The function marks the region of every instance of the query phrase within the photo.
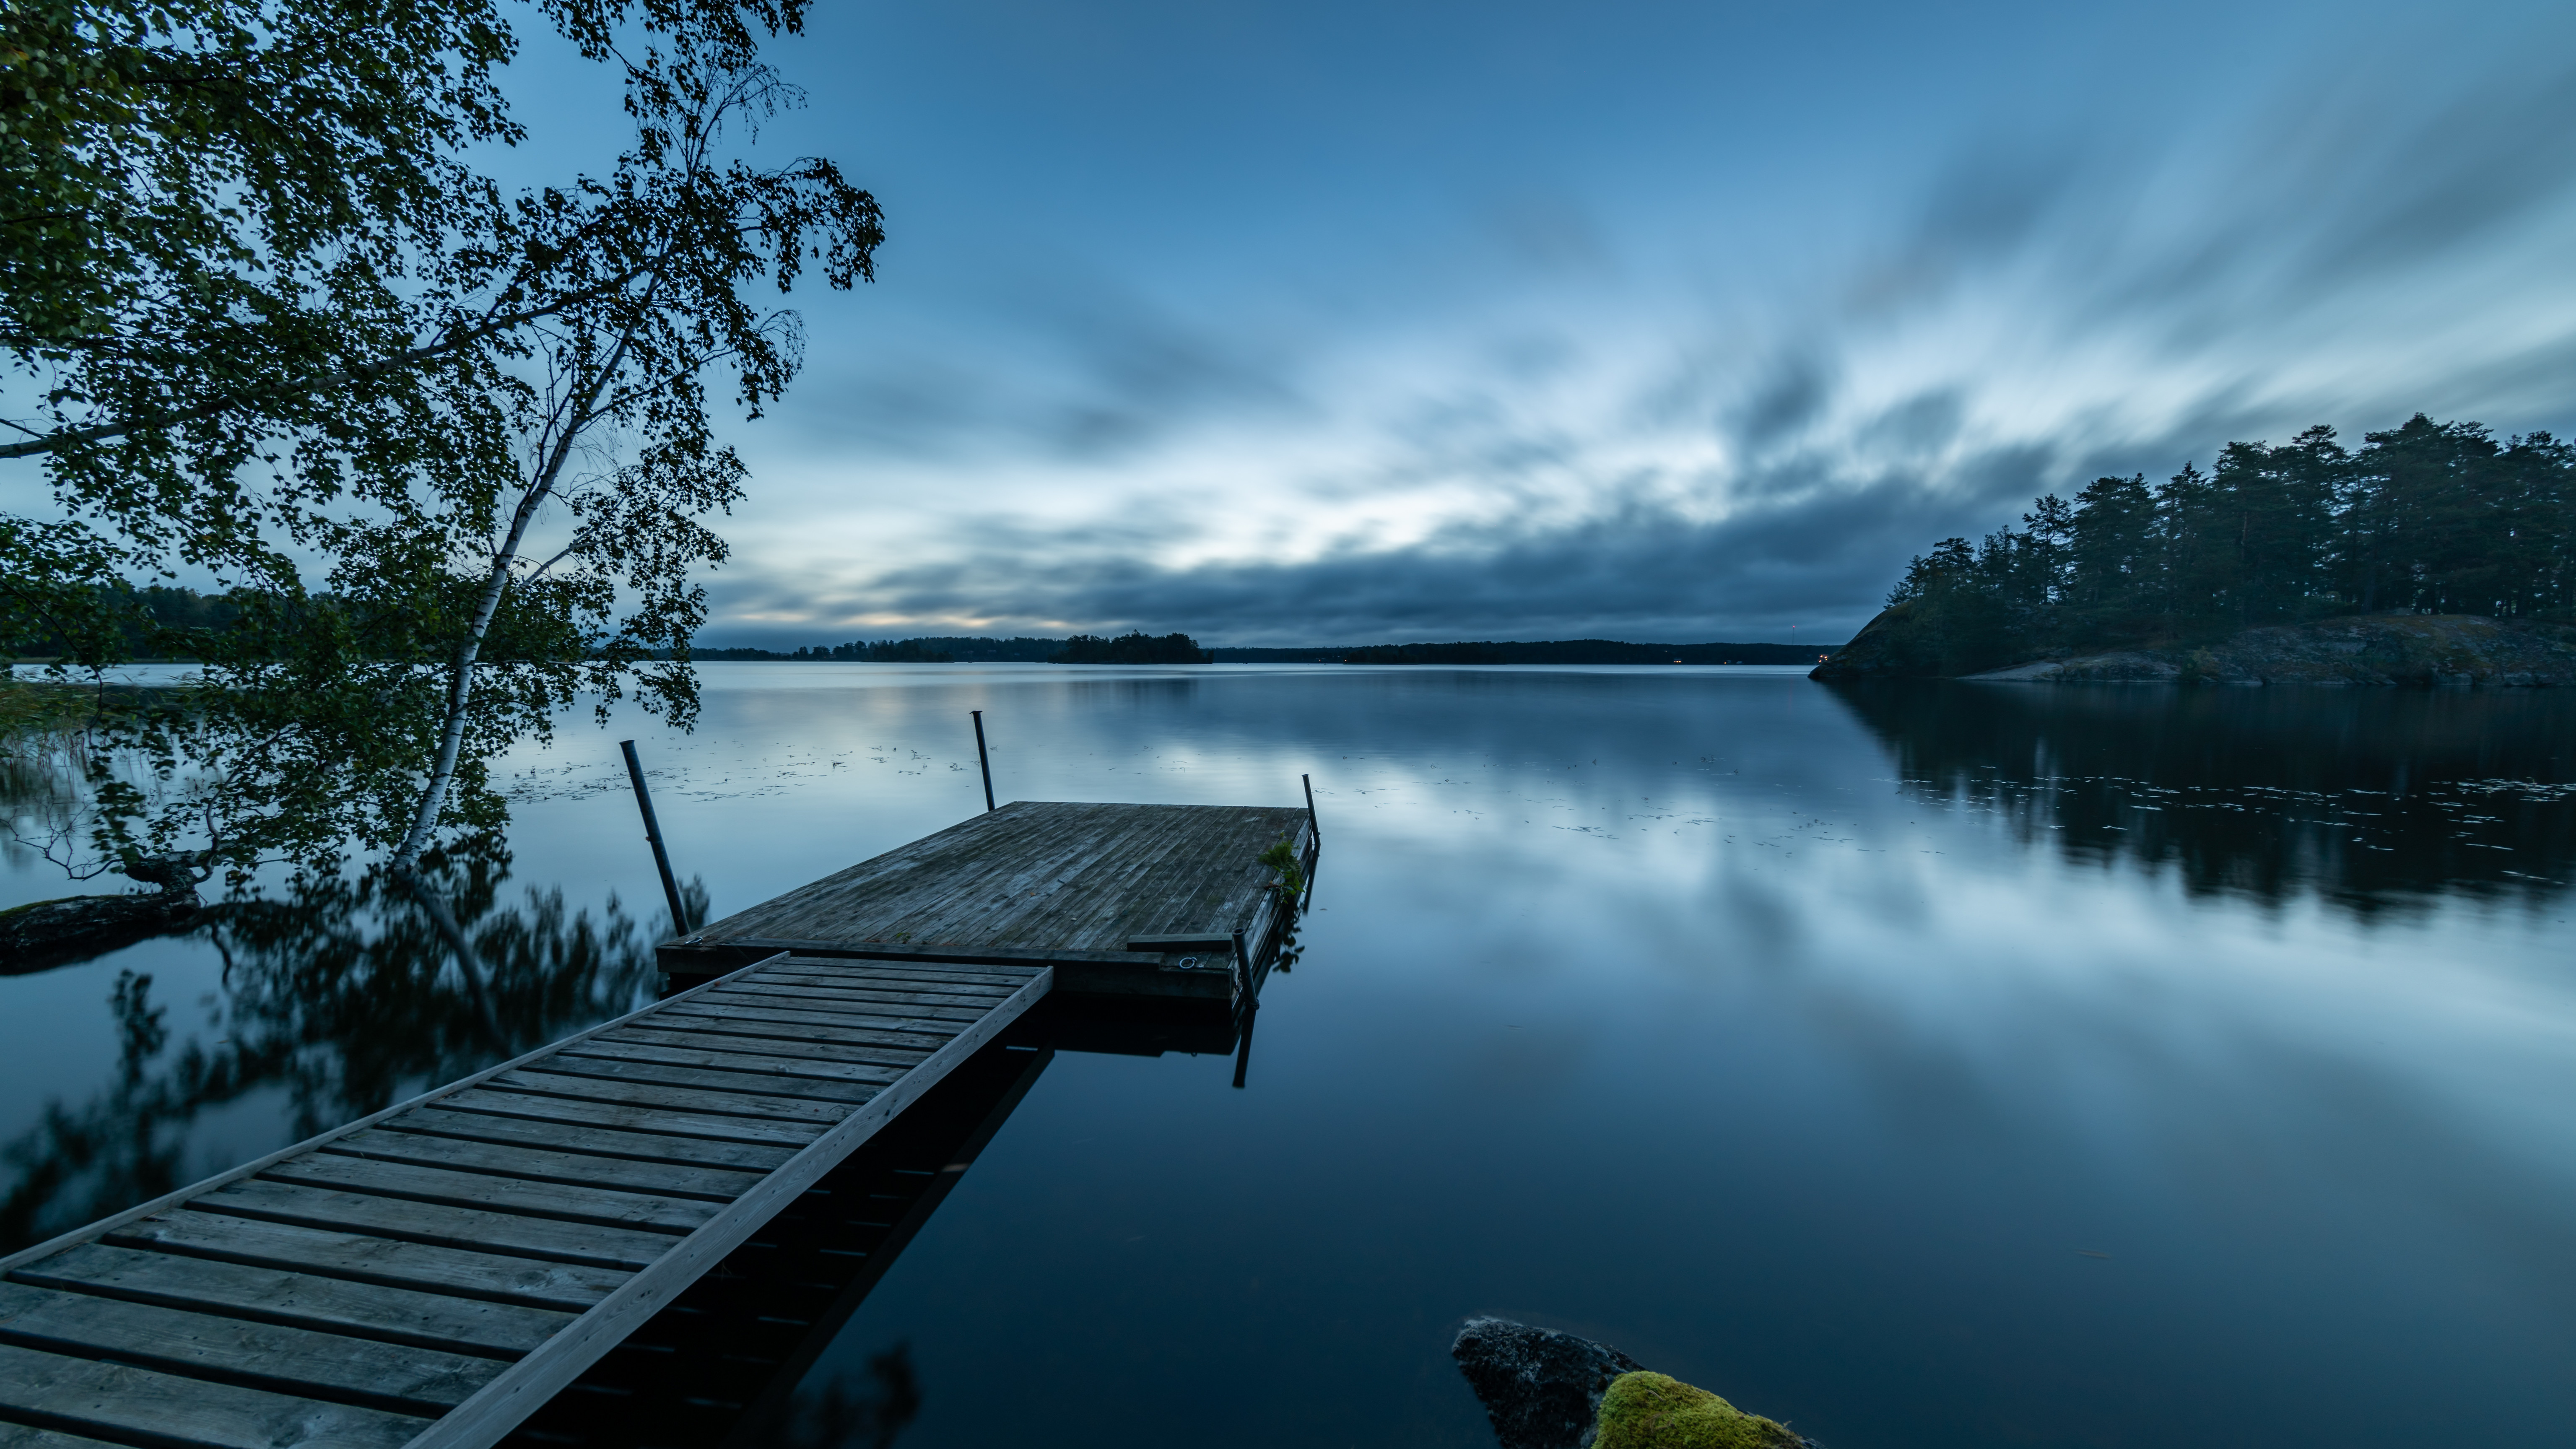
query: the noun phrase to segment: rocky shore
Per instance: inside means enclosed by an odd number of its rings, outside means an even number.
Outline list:
[[[1958,677],[1988,682],[2379,686],[2436,688],[2576,686],[2576,627],[2471,616],[2398,614],[2345,617],[2310,624],[2253,629],[2216,643],[2039,659]],[[1939,677],[1897,646],[1885,613],[1810,677],[1825,680]]]

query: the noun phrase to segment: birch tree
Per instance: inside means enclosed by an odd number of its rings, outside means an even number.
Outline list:
[[[725,557],[710,521],[742,495],[745,468],[712,434],[714,393],[756,418],[796,373],[801,340],[795,315],[760,300],[813,275],[841,288],[869,278],[882,223],[875,201],[816,157],[763,169],[745,158],[759,123],[799,99],[760,58],[761,37],[800,27],[799,0],[549,0],[543,18],[621,78],[634,141],[607,172],[509,198],[457,160],[468,145],[516,139],[491,75],[515,44],[497,8],[315,5],[287,11],[203,0],[189,7],[37,5],[0,20],[0,328],[14,441],[0,445],[10,504],[0,515],[0,648],[49,636],[76,666],[104,666],[135,638],[204,665],[184,704],[106,721],[90,754],[91,849],[76,875],[172,857],[240,881],[272,861],[327,873],[357,855],[422,889],[449,845],[493,836],[505,815],[486,762],[588,693],[602,709],[629,695],[685,724],[696,703],[685,647],[705,608],[690,571]],[[142,629],[116,616],[118,583],[187,568],[228,586],[233,618],[222,629]],[[50,516],[25,504],[31,483],[49,493]]]

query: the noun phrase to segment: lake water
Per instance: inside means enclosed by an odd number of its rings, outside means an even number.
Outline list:
[[[714,664],[694,737],[635,726],[681,875],[701,877],[722,914],[957,821],[982,805],[966,710],[985,709],[1001,798],[1291,804],[1312,774],[1325,847],[1300,961],[1268,986],[1244,1090],[1225,1056],[1060,1054],[815,1368],[817,1387],[904,1343],[923,1398],[904,1445],[1484,1445],[1492,1439],[1445,1350],[1460,1318],[1488,1312],[1580,1331],[1842,1448],[2560,1442],[2576,1412],[2576,701],[2561,694],[1939,686],[1834,689],[1768,669],[1073,669]],[[266,915],[0,983],[0,1231],[18,1245],[378,1106],[488,1058],[418,925],[347,902]],[[614,744],[583,717],[508,763],[517,811],[497,993],[515,1031],[538,1040],[645,999],[659,895]],[[23,849],[8,855],[0,905],[64,892]]]

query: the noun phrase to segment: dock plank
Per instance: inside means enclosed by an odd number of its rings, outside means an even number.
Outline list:
[[[838,1049],[814,1048],[807,1052],[762,1051],[717,1040],[678,1038],[679,1046],[656,1040],[639,1040],[633,1031],[604,1036],[578,1052],[566,1053],[564,1059],[608,1059],[702,1068],[755,1075],[771,1075],[884,1085],[900,1078],[913,1062],[894,1065],[853,1058]],[[654,1037],[676,1034],[642,1033]]]
[[[747,981],[711,994],[710,1000],[753,1005],[762,1002],[795,1002],[804,1010],[837,1008],[851,1011],[903,1015],[928,1021],[971,1022],[982,1014],[978,1008],[907,993],[882,993]]]
[[[0,1422],[0,1449],[122,1449],[106,1442],[22,1424]]]
[[[920,983],[926,985],[992,986],[1009,992],[1025,984],[1029,972],[1012,968],[847,957],[799,956],[791,964],[769,969],[784,972],[826,972],[855,979]]]
[[[304,1392],[402,1413],[435,1415],[460,1403],[503,1371],[504,1361],[18,1284],[0,1283],[0,1341],[50,1352],[111,1358],[164,1372],[291,1393]]]
[[[627,1158],[467,1140],[413,1131],[408,1117],[330,1145],[321,1152],[530,1181],[717,1202],[728,1202],[757,1182],[762,1173],[635,1161]]]
[[[827,1127],[848,1116],[849,1104],[729,1090],[711,1091],[657,1083],[622,1081],[594,1075],[564,1074],[546,1070],[520,1070],[494,1078],[491,1087],[529,1096],[622,1105],[648,1109],[639,1120],[658,1121],[656,1109],[699,1117],[726,1117]]]
[[[831,1026],[813,1023],[754,1019],[751,1014],[738,1012],[719,1017],[671,1016],[656,1018],[652,1027],[628,1029],[688,1037],[709,1046],[727,1042],[760,1044],[757,1048],[747,1045],[727,1049],[782,1051],[821,1048],[827,1058],[835,1048],[900,1053],[916,1059],[934,1051],[945,1042],[938,1034],[886,1032],[864,1027]]]
[[[632,1044],[819,1063],[845,1063],[909,1069],[937,1048],[834,1041],[812,1028],[798,1029],[763,1028],[736,1022],[723,1022],[677,1029],[628,1028],[599,1038],[604,1043]]]
[[[327,1149],[295,1158],[261,1174],[261,1180],[569,1223],[683,1236],[713,1215],[719,1203],[515,1178],[340,1154]]]
[[[596,1267],[630,1270],[645,1268],[670,1248],[671,1234],[555,1220],[263,1180],[247,1180],[226,1185],[191,1201],[196,1209],[504,1255],[541,1258]]]
[[[876,1095],[882,1084],[788,1077],[772,1073],[717,1070],[629,1059],[565,1054],[551,1058],[526,1072],[528,1077],[583,1078],[622,1084],[696,1090],[710,1094],[730,1094],[762,1100],[797,1100],[854,1107]]]
[[[688,1012],[675,1011],[655,1020],[675,1030],[680,1022],[736,1023],[736,1029],[748,1031],[759,1027],[778,1025],[816,1027],[830,1033],[821,1040],[881,1041],[891,1045],[919,1045],[933,1051],[946,1040],[945,1025],[845,1013],[801,1010],[782,1005],[727,1004]]]
[[[749,980],[769,985],[789,984],[879,992],[911,993],[971,1005],[988,1005],[1009,995],[1014,988],[1007,985],[938,979],[841,968],[814,957],[809,965],[806,961],[756,972]]]
[[[593,1126],[616,1132],[633,1132],[741,1146],[799,1148],[818,1137],[831,1120],[787,1120],[746,1113],[701,1113],[677,1102],[595,1097],[576,1099],[559,1092],[503,1088],[504,1079],[496,1078],[493,1090],[473,1090],[443,1099],[436,1105],[442,1111],[567,1126]]]
[[[171,1308],[196,1311],[473,1356],[509,1359],[533,1350],[578,1314],[329,1278],[297,1271],[260,1267],[91,1243],[13,1272],[12,1282]]]
[[[399,1449],[432,1423],[431,1419],[174,1376],[135,1367],[0,1345],[0,1402],[55,1423],[116,1438],[144,1437],[193,1449],[271,1449],[289,1444],[302,1449]]]
[[[478,1252],[185,1209],[141,1220],[111,1232],[100,1242],[243,1265],[309,1273],[383,1287],[417,1290],[563,1314],[576,1314],[596,1304],[631,1276],[630,1272]],[[496,1321],[522,1322],[539,1338],[561,1323],[560,1319],[514,1320],[505,1315]],[[508,1352],[526,1347],[516,1339],[494,1339],[488,1346]],[[57,1258],[20,1270],[21,1274],[51,1270]]]
[[[777,1168],[794,1155],[794,1146],[751,1144],[548,1119],[542,1120],[456,1110],[420,1109],[388,1124],[406,1133],[441,1136],[456,1139],[581,1153],[616,1160],[761,1174]]]

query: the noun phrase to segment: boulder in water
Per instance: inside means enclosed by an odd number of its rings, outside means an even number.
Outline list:
[[[1644,1367],[1614,1348],[1568,1334],[1491,1317],[1469,1318],[1453,1343],[1452,1354],[1493,1424],[1501,1449],[1590,1449],[1601,1397],[1616,1379]]]

